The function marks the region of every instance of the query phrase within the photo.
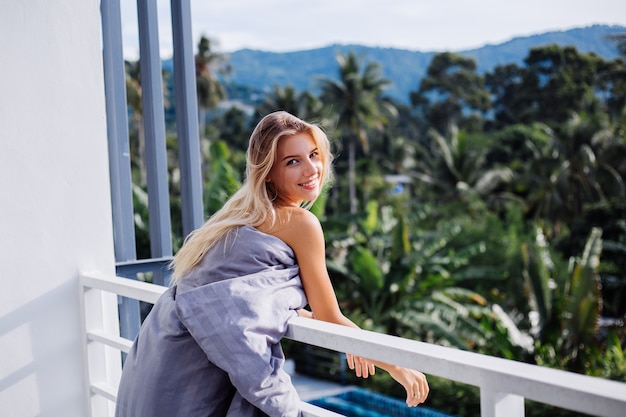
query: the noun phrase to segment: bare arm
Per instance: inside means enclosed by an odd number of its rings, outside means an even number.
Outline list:
[[[314,315],[315,319],[356,328],[359,327],[346,317],[342,313],[326,268],[325,257],[325,244],[322,228],[317,218],[311,213],[300,208],[293,212],[287,227],[281,230],[277,235],[287,243],[293,249],[299,264],[301,279],[312,313],[302,312],[302,316]],[[425,377],[421,372],[381,362],[369,360],[348,354],[348,364],[350,369],[354,369],[357,376],[367,378],[369,374],[374,374],[374,365],[386,371],[398,382],[404,387],[407,393],[407,405],[415,406],[425,401],[429,391],[428,384]]]

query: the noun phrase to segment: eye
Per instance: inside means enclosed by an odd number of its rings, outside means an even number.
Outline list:
[[[317,151],[315,151],[311,153],[309,157],[312,159],[317,158],[319,156],[319,152]]]
[[[298,162],[296,159],[290,159],[292,160],[288,160],[286,164],[287,166],[295,164]]]

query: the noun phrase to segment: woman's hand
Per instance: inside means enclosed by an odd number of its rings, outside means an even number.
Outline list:
[[[348,363],[349,369],[354,370],[357,377],[368,378],[369,375],[375,375],[375,367],[373,363],[364,358],[350,354],[346,354],[346,358]]]
[[[392,378],[402,385],[405,389],[407,393],[407,397],[406,402],[408,406],[413,407],[423,403],[426,399],[429,393],[429,388],[428,383],[424,374],[418,371],[407,368],[395,367],[388,371]]]

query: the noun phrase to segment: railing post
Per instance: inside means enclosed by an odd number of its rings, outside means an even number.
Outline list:
[[[111,183],[112,214],[114,231],[113,236],[116,261],[136,260],[133,206],[131,183],[131,167],[127,112],[125,80],[125,73],[122,44],[121,14],[119,0],[101,0],[102,31],[103,35],[103,56],[104,82],[106,105],[110,179]]]
[[[141,310],[140,303],[136,300],[123,297],[118,297],[118,307],[120,314],[120,335],[125,338],[132,340],[135,338],[139,331],[141,324]],[[136,280],[136,277],[134,278],[127,277],[127,278]],[[123,357],[125,360],[125,353]]]
[[[103,34],[103,63],[104,67],[109,155],[114,244],[116,262],[123,262],[136,260],[134,221],[131,182],[131,166],[128,130],[124,61],[122,52],[121,15],[119,0],[102,0],[101,6],[102,30]],[[124,337],[132,338],[138,331],[140,324],[139,304],[136,300],[120,299],[119,308],[122,321],[122,333]]]
[[[525,413],[524,404],[524,398],[521,396],[509,393],[499,392],[491,388],[485,387],[481,387],[480,392],[480,401],[481,417],[524,417]]]
[[[203,192],[201,168],[200,146],[198,128],[198,119],[194,56],[191,26],[190,0],[171,0],[171,10],[174,52],[174,73],[176,92],[176,113],[179,155],[181,197],[182,203],[182,216],[183,236],[187,236],[191,232],[201,226],[204,220],[202,196]]]
[[[101,396],[95,395],[91,388],[96,385],[107,387],[115,392],[121,373],[122,367],[119,350],[97,343],[89,343],[87,334],[94,331],[117,336],[119,332],[118,313],[116,299],[116,295],[96,289],[85,287],[82,276],[79,279],[79,300],[81,308],[81,319],[83,342],[83,350],[86,382],[89,388],[86,393],[88,405],[88,417],[113,417],[115,409],[114,404]]]
[[[157,7],[156,0],[138,0],[137,5],[140,48],[140,67],[142,86],[142,100],[146,145],[146,158],[148,199],[151,257],[156,258],[172,255],[170,206],[168,184],[168,171],[166,151],[166,139],[164,113],[162,78],[161,72],[162,68],[159,50]],[[155,284],[164,284],[163,274],[154,271],[153,280]]]

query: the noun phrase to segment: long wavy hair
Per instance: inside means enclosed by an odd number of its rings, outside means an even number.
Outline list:
[[[332,178],[332,156],[328,138],[319,126],[306,122],[287,112],[279,111],[267,115],[258,123],[250,137],[246,161],[246,173],[243,185],[205,224],[188,235],[183,245],[169,265],[173,270],[171,282],[174,286],[188,272],[199,263],[209,249],[235,228],[245,225],[257,227],[268,221],[273,225],[276,219],[274,204],[275,191],[266,180],[276,160],[277,145],[280,139],[302,133],[310,135],[316,146],[323,164],[321,183],[322,189]],[[308,209],[313,205],[314,200],[303,203],[303,208]]]

